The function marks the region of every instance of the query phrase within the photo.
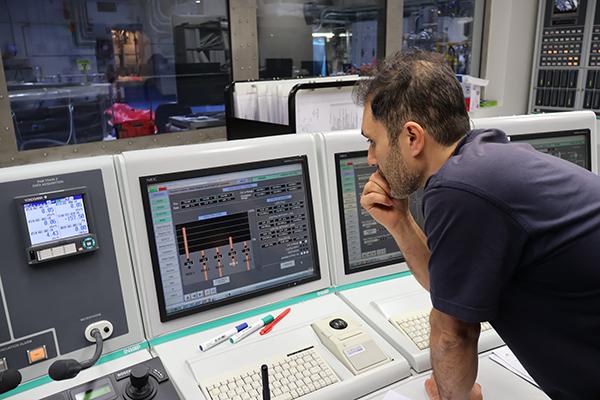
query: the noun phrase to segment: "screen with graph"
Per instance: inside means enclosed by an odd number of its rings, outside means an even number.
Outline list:
[[[161,318],[165,321],[284,288],[319,279],[320,275],[314,225],[313,212],[306,156],[301,156],[232,166],[143,177],[140,179]]]
[[[356,151],[358,152],[339,153],[335,155],[337,184],[342,236],[342,247],[344,255],[345,274],[350,274],[366,270],[390,265],[404,261],[404,258],[393,238],[384,227],[374,220],[360,204],[360,197],[364,187],[371,175],[376,171],[377,167],[369,165],[367,159],[367,151]]]
[[[591,171],[592,167],[591,162],[591,142],[589,129],[579,129],[579,130],[552,132],[545,132],[526,134],[510,135],[509,137],[511,142],[526,142],[533,146],[536,150],[564,159]]]

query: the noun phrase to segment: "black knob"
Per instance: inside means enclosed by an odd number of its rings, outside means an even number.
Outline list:
[[[141,365],[136,365],[131,369],[130,376],[130,381],[126,388],[126,393],[129,398],[135,400],[148,400],[153,398],[156,393],[156,385],[155,381],[149,379],[150,372],[148,367]]]
[[[131,384],[135,389],[140,390],[144,389],[148,385],[149,375],[149,368],[142,365],[137,365],[132,368],[130,375],[130,380]]]

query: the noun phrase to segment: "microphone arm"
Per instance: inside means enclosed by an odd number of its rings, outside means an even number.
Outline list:
[[[99,329],[95,328],[97,329],[92,330],[90,334],[96,341],[96,346],[94,354],[91,359],[81,362],[82,369],[86,369],[94,365],[99,359],[102,354],[103,348],[103,342],[102,335]]]
[[[103,348],[103,342],[102,335],[99,329],[95,328],[89,333],[96,340],[96,348],[94,354],[91,359],[81,362],[81,363],[76,360],[72,359],[57,360],[49,367],[49,375],[52,379],[57,381],[74,378],[81,370],[89,368],[95,364],[101,356]]]

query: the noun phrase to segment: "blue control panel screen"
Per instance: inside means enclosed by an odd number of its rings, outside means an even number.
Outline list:
[[[84,204],[83,195],[73,195],[60,198],[49,199],[27,203],[23,204],[30,241],[32,246],[64,239],[90,233]]]

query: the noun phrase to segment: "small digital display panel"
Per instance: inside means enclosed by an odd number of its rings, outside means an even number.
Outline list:
[[[556,14],[571,14],[577,12],[579,0],[554,0],[554,4],[553,13]]]
[[[513,135],[509,137],[512,142],[523,141],[528,143],[533,146],[536,150],[552,155],[571,162],[591,171],[591,153],[590,130],[578,130],[576,131],[549,132],[519,135]]]
[[[385,228],[373,219],[370,215],[360,204],[360,197],[364,187],[372,173],[376,172],[376,167],[368,164],[366,151],[335,154],[337,184],[342,235],[345,270],[346,274],[350,274],[369,269],[390,265],[405,261],[395,241]]]
[[[79,194],[69,196],[23,203],[23,210],[25,214],[27,228],[32,246],[69,238],[89,233],[88,221],[85,208],[83,195]]]
[[[113,391],[110,385],[105,385],[103,386],[87,390],[84,392],[77,393],[75,396],[75,400],[96,400],[101,398],[106,395],[113,394]]]
[[[320,279],[313,212],[306,157],[293,157],[240,165],[146,177],[140,178],[161,317],[165,321],[288,287]]]

